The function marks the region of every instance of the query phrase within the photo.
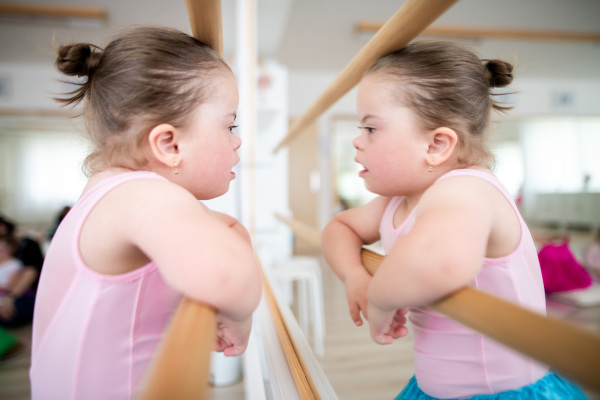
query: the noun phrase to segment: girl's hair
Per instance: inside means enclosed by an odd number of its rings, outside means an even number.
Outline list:
[[[380,72],[388,73],[400,82],[402,89],[398,91],[400,102],[414,111],[425,129],[432,130],[443,126],[451,128],[456,131],[459,138],[458,155],[458,162],[464,165],[484,165],[491,168],[494,163],[494,157],[486,145],[485,136],[490,120],[492,109],[504,112],[511,108],[498,103],[491,97],[495,95],[490,89],[507,86],[512,80],[512,64],[498,60],[482,60],[469,49],[452,42],[415,42],[378,60],[367,73]]]
[[[169,123],[176,127],[184,126],[189,122],[192,110],[209,97],[215,77],[230,69],[220,56],[206,45],[185,33],[165,27],[136,27],[122,32],[103,49],[91,44],[77,43],[59,47],[56,63],[58,70],[67,75],[85,78],[76,90],[56,100],[67,105],[75,105],[85,99],[83,113],[87,131],[92,143],[92,150],[84,162],[84,171],[90,175],[109,166],[121,166],[137,169],[147,164],[142,145],[147,134],[153,127],[162,123]]]

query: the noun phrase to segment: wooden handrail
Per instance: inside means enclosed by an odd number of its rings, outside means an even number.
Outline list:
[[[73,6],[39,5],[0,4],[0,14],[5,14],[25,16],[39,16],[57,18],[80,18],[106,20],[107,18],[107,13],[105,9],[94,7]]]
[[[299,237],[317,248],[321,248],[321,232],[311,226],[308,225],[301,221],[292,218],[288,218],[278,213],[275,213],[275,218],[283,222],[290,227],[293,232]]]
[[[444,26],[432,26],[422,31],[420,35],[428,35],[457,37],[480,38],[510,39],[531,40],[577,41],[591,41],[596,42],[600,41],[600,33],[596,32],[582,32],[564,31],[542,30],[501,29],[487,28],[471,28]],[[385,24],[380,22],[358,22],[355,29],[359,32],[376,32]]]
[[[341,72],[334,81],[322,94],[303,116],[298,120],[289,132],[275,148],[274,153],[286,145],[297,136],[302,133],[324,112],[349,91],[358,83],[365,72],[382,56],[398,50],[406,45],[424,29],[454,4],[458,0],[408,0],[385,24]]]
[[[193,36],[213,49],[218,52],[220,56],[223,56],[223,40],[222,25],[221,0],[185,0],[187,10]]]
[[[163,341],[160,346],[156,358],[145,379],[142,395],[142,400],[187,399],[193,400],[205,399],[208,387],[210,359],[216,338],[217,315],[214,309],[184,297],[170,324]]]
[[[467,287],[428,306],[442,314],[507,346],[552,368],[582,384],[595,390],[600,390],[600,379],[598,379],[598,370],[600,366],[600,336],[568,322],[536,313],[488,293]],[[287,224],[298,236],[304,238],[311,243],[316,244],[322,233],[301,221],[277,216],[280,220]],[[371,275],[375,273],[385,257],[364,248],[360,254],[364,265]]]

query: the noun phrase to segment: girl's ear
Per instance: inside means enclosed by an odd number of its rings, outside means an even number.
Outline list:
[[[179,165],[181,155],[179,149],[179,133],[176,128],[169,124],[161,124],[154,127],[149,134],[148,139],[151,152],[157,161],[170,168]]]
[[[436,166],[441,164],[448,160],[452,154],[458,142],[458,135],[453,129],[445,127],[441,127],[431,131],[430,138],[428,145],[427,160],[426,160],[429,165]]]

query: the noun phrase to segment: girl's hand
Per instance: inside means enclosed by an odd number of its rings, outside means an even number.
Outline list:
[[[408,335],[408,330],[405,325],[407,321],[406,315],[408,312],[408,308],[403,308],[399,309],[394,312],[385,312],[378,309],[370,303],[369,308],[369,319],[371,336],[376,343],[381,344],[391,344],[393,340]]]
[[[236,321],[220,315],[218,316],[217,331],[217,339],[215,344],[214,351],[223,352],[225,356],[237,356],[242,354],[246,350],[252,325],[252,316],[242,321]]]
[[[368,307],[367,294],[369,285],[372,278],[363,267],[361,272],[359,268],[352,274],[348,276],[344,282],[345,286],[350,315],[356,326],[362,326],[363,322],[360,314],[362,313],[364,317],[368,320]]]

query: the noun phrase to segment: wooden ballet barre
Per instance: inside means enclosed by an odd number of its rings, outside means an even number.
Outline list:
[[[278,213],[275,213],[275,217],[290,227],[293,232],[300,238],[304,240],[317,248],[321,248],[321,232],[315,228],[312,227],[301,221],[292,218],[288,218]]]
[[[216,338],[217,319],[215,309],[189,299],[184,298],[178,308],[170,324],[163,341],[160,345],[157,357],[149,369],[149,373],[141,396],[143,400],[185,399],[205,399],[208,386],[210,360]]]
[[[24,16],[59,18],[72,18],[95,19],[105,21],[107,18],[107,13],[105,9],[97,7],[69,6],[62,6],[50,5],[52,6],[38,5],[0,4],[0,14]]]
[[[288,133],[275,148],[274,152],[278,151],[303,132],[324,112],[349,91],[359,82],[365,72],[381,57],[402,48],[418,35],[422,31],[456,2],[458,0],[408,0],[383,26],[377,33],[347,65],[333,82],[322,94],[303,116],[299,119]]]
[[[424,30],[421,34],[426,35],[455,37],[478,38],[510,39],[529,40],[566,41],[589,41],[596,42],[600,41],[600,33],[594,32],[593,33],[583,32],[540,30],[497,29],[487,28],[469,28],[445,26],[434,26]],[[383,23],[375,22],[358,22],[355,29],[359,32],[377,32],[383,25]]]
[[[498,342],[540,362],[573,379],[584,386],[600,391],[600,381],[598,371],[600,367],[600,336],[565,321],[539,314],[488,293],[470,287],[466,287],[427,306],[471,329],[479,332]],[[321,233],[303,222],[278,215],[277,218],[288,225],[299,237],[305,237],[307,241],[316,245]],[[385,256],[363,248],[361,254],[363,264],[370,274],[374,275]]]
[[[221,2],[220,0],[185,0],[186,7],[192,31],[193,36],[216,51],[222,56],[224,52],[223,45]]]

